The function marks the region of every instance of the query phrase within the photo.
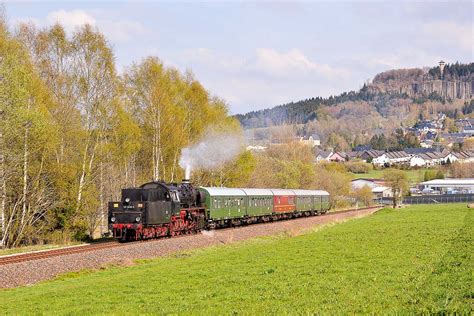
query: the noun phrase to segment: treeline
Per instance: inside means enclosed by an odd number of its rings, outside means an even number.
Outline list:
[[[439,67],[433,67],[426,71],[417,68],[411,69],[404,69],[390,70],[376,75],[371,83],[365,85],[358,91],[343,92],[339,95],[326,98],[319,97],[306,99],[296,102],[292,102],[267,109],[241,114],[235,116],[241,123],[244,128],[258,128],[289,124],[305,124],[311,121],[319,119],[318,112],[337,105],[347,103],[352,103],[365,102],[371,105],[381,116],[386,117],[387,115],[397,103],[402,103],[408,101],[418,105],[424,104],[432,101],[445,104],[447,100],[436,93],[432,93],[428,95],[421,95],[411,98],[405,93],[398,92],[402,86],[418,81],[438,79],[442,79]],[[444,69],[443,79],[448,80],[473,80],[474,72],[474,63],[466,64],[455,63],[453,64],[447,64]]]
[[[318,111],[326,107],[330,107],[347,102],[355,102],[362,101],[369,102],[381,113],[390,101],[396,99],[407,99],[408,95],[392,92],[383,93],[376,91],[371,91],[365,84],[360,91],[355,91],[345,92],[339,95],[326,98],[318,97],[299,101],[277,106],[273,108],[256,111],[252,111],[245,114],[239,114],[235,115],[244,128],[257,128],[274,126],[288,124],[304,124],[319,118]]]
[[[178,164],[181,149],[199,138],[208,127],[241,133],[238,122],[229,116],[226,104],[220,99],[210,96],[203,86],[189,73],[183,74],[172,68],[165,67],[159,59],[151,56],[125,69],[121,75],[117,73],[113,51],[109,41],[97,30],[87,24],[69,36],[60,24],[42,30],[29,25],[23,25],[11,33],[3,21],[0,26],[0,212],[0,245],[9,247],[27,243],[48,242],[62,242],[74,239],[83,239],[107,231],[107,201],[119,199],[120,188],[139,185],[150,180],[180,181],[184,174]],[[202,185],[235,181],[238,168],[227,169],[216,173],[201,174]],[[249,158],[244,155],[238,163],[244,165]]]
[[[420,148],[420,142],[417,136],[412,132],[404,133],[402,129],[397,129],[391,134],[387,137],[383,134],[375,135],[371,138],[368,144],[370,148],[375,150],[400,151],[406,148]],[[357,146],[364,145],[366,144],[355,144]]]
[[[474,71],[474,63],[464,64],[457,62],[453,64],[446,64],[443,71],[443,75],[442,76],[439,67],[433,67],[428,71],[429,79],[444,79],[446,80],[473,79]]]

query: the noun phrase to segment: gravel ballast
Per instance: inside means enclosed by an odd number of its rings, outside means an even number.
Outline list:
[[[162,256],[181,251],[240,241],[256,237],[272,235],[287,232],[291,235],[296,235],[312,228],[317,225],[343,221],[347,219],[366,216],[376,212],[377,208],[339,213],[334,213],[323,216],[317,216],[241,227],[203,232],[196,235],[189,235],[172,238],[125,244],[121,244],[116,247],[96,250],[88,252],[66,255],[0,266],[0,288],[8,288],[33,284],[45,280],[51,279],[61,274],[78,271],[85,269],[98,269],[110,264],[129,265],[136,259],[147,259]]]

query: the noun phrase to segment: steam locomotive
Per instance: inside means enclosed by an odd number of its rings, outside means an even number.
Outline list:
[[[131,188],[123,189],[121,201],[109,202],[109,227],[115,238],[121,241],[128,241],[195,233],[201,230],[241,225],[304,216],[316,215],[327,212],[329,208],[329,192],[318,190],[298,190],[276,189],[196,187],[186,180],[181,183],[150,182],[144,184],[137,188]]]

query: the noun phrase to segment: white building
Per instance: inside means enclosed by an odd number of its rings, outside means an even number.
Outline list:
[[[324,161],[329,161],[330,157],[334,154],[333,153],[332,151],[319,151],[316,155],[315,159],[317,163]]]
[[[374,158],[373,158],[372,162],[375,166],[379,166],[380,167],[385,166],[385,164],[389,164],[390,161],[386,153],[381,154],[381,155]]]
[[[313,147],[320,146],[321,144],[320,138],[316,135],[312,135],[308,137],[303,136],[299,138],[299,141],[304,144]]]
[[[426,166],[426,162],[424,158],[419,155],[415,155],[411,157],[409,163],[411,168],[412,167],[422,167]]]
[[[372,189],[378,187],[383,186],[385,183],[386,182],[382,179],[366,179],[362,178],[360,179],[355,179],[351,181],[351,188],[354,189],[359,189],[365,186],[367,186]]]
[[[394,152],[390,152],[386,153],[387,158],[388,158],[390,166],[391,165],[398,165],[408,163],[411,157],[411,155],[410,155],[404,151],[396,151]]]
[[[371,189],[374,196],[374,199],[388,198],[392,198],[393,196],[393,192],[391,188],[383,186],[382,186]]]
[[[474,193],[474,178],[462,178],[458,179],[437,179],[424,182],[420,183],[421,190],[428,189],[425,191],[431,190],[445,194],[461,194]]]

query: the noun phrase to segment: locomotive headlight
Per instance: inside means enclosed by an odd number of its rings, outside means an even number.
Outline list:
[[[125,201],[127,204],[130,203],[130,198],[127,197],[126,199],[125,197]]]
[[[141,218],[140,217],[136,217],[136,222],[140,222]]]
[[[115,217],[111,217],[110,221],[113,222],[117,221],[116,220],[116,218]]]

